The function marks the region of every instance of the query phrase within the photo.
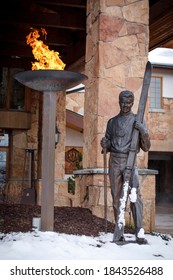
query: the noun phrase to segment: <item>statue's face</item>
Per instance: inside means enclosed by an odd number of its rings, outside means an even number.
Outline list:
[[[128,114],[130,112],[133,105],[133,103],[132,98],[122,97],[119,103],[120,105],[121,113],[124,114]]]

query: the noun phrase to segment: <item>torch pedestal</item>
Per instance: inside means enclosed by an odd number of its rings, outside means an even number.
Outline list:
[[[56,109],[56,92],[44,91],[43,98],[43,131],[42,154],[42,181],[41,204],[41,230],[53,230],[54,226],[54,181],[55,159],[55,131]]]
[[[41,230],[48,231],[52,231],[54,228],[54,182],[55,160],[55,139],[56,105],[56,98],[58,91],[62,91],[70,88],[77,85],[88,78],[84,74],[78,73],[62,70],[35,70],[33,71],[26,71],[18,73],[14,76],[15,79],[24,85],[35,90],[43,92],[43,134],[42,157],[42,181],[41,204]]]

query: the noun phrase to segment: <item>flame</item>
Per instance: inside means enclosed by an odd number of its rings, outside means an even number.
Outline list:
[[[40,30],[34,29],[26,36],[26,43],[32,47],[32,52],[34,56],[34,58],[38,61],[36,62],[32,62],[32,70],[46,69],[63,70],[64,70],[65,66],[65,65],[62,61],[59,56],[59,53],[52,50],[49,50],[49,47],[42,42],[44,41],[38,40],[39,36],[40,38],[39,31]],[[41,31],[45,38],[46,40],[47,33],[45,29],[41,27]]]

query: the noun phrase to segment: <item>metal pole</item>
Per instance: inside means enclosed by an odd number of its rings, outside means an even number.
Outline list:
[[[28,149],[27,148],[27,152],[29,156],[29,188],[32,188],[32,179],[31,174],[32,170],[31,169],[31,151]]]
[[[104,161],[104,213],[105,229],[105,233],[107,233],[107,161],[106,150],[104,147],[103,151]]]
[[[55,159],[55,130],[56,108],[56,97],[57,91],[44,91],[43,94],[43,135],[42,158],[42,186],[41,199],[42,197],[41,206],[41,230],[53,231],[54,227],[54,181]]]

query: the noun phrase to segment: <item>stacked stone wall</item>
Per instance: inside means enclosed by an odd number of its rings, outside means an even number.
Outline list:
[[[104,218],[105,207],[104,204],[104,175],[100,168],[99,174],[97,170],[82,170],[81,173],[83,173],[76,178],[76,185],[79,190],[80,188],[80,197],[81,207],[89,208],[93,214],[99,217]],[[150,170],[139,170],[139,180],[141,193],[143,204],[144,211],[143,212],[143,226],[146,232],[152,232],[155,228],[155,172]],[[110,185],[108,175],[107,178],[107,220],[114,223],[114,216],[113,212],[112,199]],[[134,226],[132,215],[130,209],[130,204],[128,199],[128,201],[125,213],[126,225],[130,226]],[[80,170],[75,172],[80,173]],[[87,173],[84,175],[85,171]]]

